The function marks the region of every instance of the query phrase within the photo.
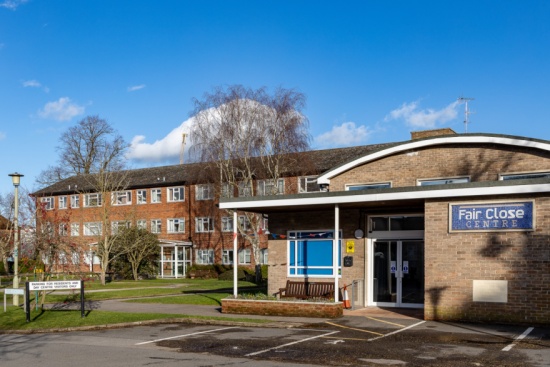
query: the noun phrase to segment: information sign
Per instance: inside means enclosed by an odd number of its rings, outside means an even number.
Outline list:
[[[32,291],[55,290],[63,290],[80,289],[82,281],[78,280],[76,281],[55,281],[33,282],[29,282],[29,290]]]
[[[450,204],[450,219],[449,228],[450,232],[459,231],[529,231],[534,230],[534,201],[522,201],[519,202],[470,203]]]

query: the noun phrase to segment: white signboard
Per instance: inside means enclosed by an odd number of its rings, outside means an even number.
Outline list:
[[[29,291],[55,290],[66,290],[81,289],[81,283],[80,279],[75,281],[56,281],[34,282],[29,282]]]

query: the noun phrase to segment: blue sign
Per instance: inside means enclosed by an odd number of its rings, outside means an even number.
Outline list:
[[[450,231],[504,231],[519,230],[528,231],[534,229],[534,203],[531,201],[519,202],[471,204],[450,204]]]

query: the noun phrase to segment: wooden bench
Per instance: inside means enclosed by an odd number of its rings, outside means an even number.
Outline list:
[[[300,299],[317,298],[334,298],[334,282],[311,282],[295,281],[287,280],[286,287],[284,288],[280,288],[277,294],[282,298],[296,298]]]

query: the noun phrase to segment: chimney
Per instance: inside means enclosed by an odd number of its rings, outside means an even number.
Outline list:
[[[440,128],[442,129],[425,130],[419,131],[415,131],[411,132],[411,139],[413,140],[432,137],[446,135],[456,135],[457,133],[453,130],[450,128]]]

